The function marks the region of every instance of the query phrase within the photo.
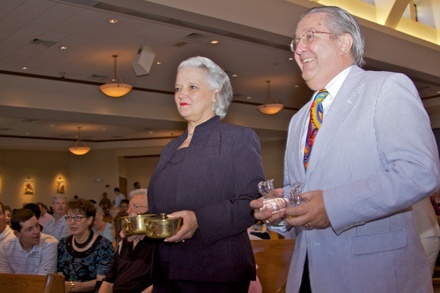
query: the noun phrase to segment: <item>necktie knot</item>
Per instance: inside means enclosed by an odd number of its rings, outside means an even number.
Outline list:
[[[322,104],[323,100],[327,97],[328,93],[325,89],[323,89],[318,92],[313,101],[310,110],[310,117],[312,124],[313,122],[314,127],[319,129],[322,123],[323,115],[323,108]]]

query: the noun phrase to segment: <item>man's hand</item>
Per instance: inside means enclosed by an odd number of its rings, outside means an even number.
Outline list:
[[[326,228],[330,226],[330,221],[327,214],[324,203],[322,190],[318,190],[314,191],[311,191],[300,194],[300,198],[304,201],[297,206],[292,206],[288,207],[285,211],[286,218],[285,221],[289,224],[293,226],[303,226],[308,229],[313,228]]]
[[[131,242],[136,241],[140,241],[144,239],[145,237],[145,235],[129,235],[131,236],[127,236],[127,241]],[[121,238],[126,238],[126,237],[125,233],[121,230],[119,235],[120,235]]]

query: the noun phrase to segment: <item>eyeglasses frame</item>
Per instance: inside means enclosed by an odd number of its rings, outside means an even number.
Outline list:
[[[296,49],[298,45],[300,42],[301,41],[306,45],[314,41],[316,37],[315,38],[315,34],[327,34],[331,35],[335,33],[330,32],[326,32],[313,30],[306,30],[302,35],[302,37],[294,37],[290,44],[290,49],[294,54],[296,51]],[[307,33],[311,33],[312,38],[310,39],[312,40],[306,40],[305,36],[306,36]]]
[[[66,221],[67,222],[69,222],[72,218],[74,221],[75,222],[80,222],[83,218],[87,218],[87,216],[78,216],[80,215],[70,216],[67,215],[65,216],[64,217]]]

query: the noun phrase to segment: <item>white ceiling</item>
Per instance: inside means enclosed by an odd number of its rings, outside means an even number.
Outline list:
[[[263,140],[284,140],[288,120],[312,95],[304,82],[288,48],[297,18],[307,7],[295,4],[300,1],[267,0],[219,1],[206,2],[201,0],[188,1],[187,11],[155,3],[170,5],[181,1],[104,0],[100,1],[68,0],[1,0],[0,5],[0,148],[21,148],[64,149],[76,139],[78,125],[82,127],[82,138],[100,148],[140,147],[149,145],[159,146],[184,130],[185,124],[167,111],[174,106],[172,100],[173,86],[176,67],[182,60],[199,55],[211,58],[229,73],[234,90],[234,100],[226,120],[232,122],[240,120],[243,124],[254,128]],[[439,52],[439,46],[417,44],[409,47],[410,53],[404,48],[396,48],[395,55],[403,51],[402,62],[389,62],[374,57],[375,51],[386,44],[375,43],[375,38],[367,39],[367,68],[403,71],[414,80],[431,116],[440,115],[440,74],[422,71],[407,63],[406,54],[423,59],[419,51]],[[124,82],[134,86],[134,91],[116,102],[98,92],[98,86],[106,81],[113,72],[113,54],[118,54],[118,73]],[[162,64],[153,64],[148,75],[136,76],[131,65],[141,45],[147,45],[156,53],[154,61]],[[279,114],[269,117],[256,112],[256,105],[266,101],[266,80],[271,80],[271,94],[287,108]],[[41,82],[41,92],[60,93],[56,99],[60,101],[83,91],[75,88],[86,87],[88,97],[77,97],[79,105],[70,100],[56,109],[51,106],[51,99],[28,85]],[[167,100],[160,105],[162,116],[149,113],[150,108],[155,110],[155,100],[143,101],[157,95]],[[144,109],[145,115],[118,114],[131,107]],[[204,9],[209,12],[217,7],[210,7],[209,3],[213,5],[224,3],[224,7],[219,6],[215,17],[200,12]],[[262,20],[259,27],[250,25],[252,17]],[[109,24],[108,19],[118,19],[118,24]],[[208,43],[214,39],[221,41],[216,46]],[[88,98],[93,107],[87,102],[79,102],[84,98]],[[366,34],[375,34],[368,26]],[[134,99],[139,99],[139,104],[132,105]],[[439,59],[427,61],[439,64]],[[240,21],[232,21],[235,14]],[[246,120],[247,115],[256,121]],[[273,121],[279,124],[269,126]],[[372,53],[368,57],[368,47]],[[33,80],[28,83],[20,80]],[[284,27],[282,32],[277,26]]]

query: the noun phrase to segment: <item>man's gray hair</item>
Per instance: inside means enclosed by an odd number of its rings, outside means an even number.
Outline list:
[[[149,190],[142,188],[134,190],[133,190],[130,195],[132,197],[136,195],[143,195],[147,196],[147,191]]]
[[[345,33],[349,34],[353,38],[353,42],[351,50],[351,55],[355,64],[361,66],[365,63],[363,59],[364,50],[365,44],[365,40],[364,35],[360,26],[356,18],[345,10],[339,7],[335,6],[317,6],[307,11],[301,16],[300,20],[305,16],[310,14],[319,13],[326,13],[325,23],[329,27],[330,31],[336,35],[341,35]]]
[[[58,193],[54,195],[52,199],[52,204],[54,204],[54,202],[58,199],[64,199],[67,203],[67,198],[65,194],[62,194]]]

